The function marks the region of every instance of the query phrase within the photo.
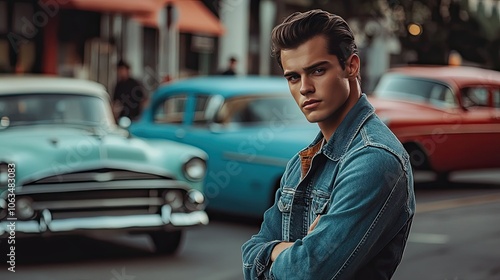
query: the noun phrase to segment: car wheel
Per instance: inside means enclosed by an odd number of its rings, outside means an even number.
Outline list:
[[[181,231],[166,232],[162,231],[156,232],[150,232],[149,234],[154,244],[156,253],[168,255],[176,253],[182,240],[183,232]]]

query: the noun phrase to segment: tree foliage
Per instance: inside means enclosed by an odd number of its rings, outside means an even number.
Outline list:
[[[338,1],[312,0],[314,7],[332,11],[346,18],[375,19],[390,18],[392,22],[392,27],[390,31],[395,33],[399,37],[403,51],[416,53],[415,60],[406,62],[424,64],[447,64],[450,52],[457,51],[466,62],[490,68],[499,68],[500,25],[498,12],[495,8],[490,15],[486,15],[480,0],[478,9],[474,11],[469,8],[468,0],[379,0],[375,1],[365,0],[346,0]],[[418,35],[410,35],[407,28],[410,23],[415,23],[422,27],[422,33]]]

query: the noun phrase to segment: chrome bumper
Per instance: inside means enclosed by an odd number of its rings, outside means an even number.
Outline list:
[[[164,226],[169,226],[180,229],[185,227],[208,224],[209,220],[208,216],[205,211],[195,211],[188,213],[172,213],[170,206],[164,205],[161,210],[161,214],[134,215],[122,216],[111,216],[91,217],[73,218],[53,220],[50,211],[46,210],[42,211],[41,220],[32,220],[28,221],[16,220],[4,220],[0,222],[0,236],[21,233],[31,234],[42,233],[67,233],[79,230],[112,230],[145,229],[160,228]]]

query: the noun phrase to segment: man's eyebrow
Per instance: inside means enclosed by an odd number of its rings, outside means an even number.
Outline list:
[[[309,72],[316,68],[317,67],[327,64],[329,64],[329,62],[327,61],[320,61],[318,62],[313,64],[309,66],[303,68],[303,69],[305,72]],[[284,73],[284,75],[285,78],[290,76],[295,75],[298,73],[294,71],[291,71]]]
[[[297,74],[295,71],[287,71],[289,72],[285,72],[283,76],[286,78]]]
[[[321,61],[316,63],[315,63],[309,66],[303,68],[304,71],[309,72],[315,68],[319,66],[321,66],[325,64],[329,64],[329,62],[327,61]]]

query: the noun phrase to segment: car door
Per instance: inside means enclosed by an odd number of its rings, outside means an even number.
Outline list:
[[[465,87],[461,89],[461,96],[464,108],[466,109],[463,115],[459,130],[456,135],[461,148],[458,152],[462,153],[459,165],[464,168],[473,168],[500,167],[500,159],[498,155],[500,152],[500,141],[499,108],[494,108],[495,99],[500,97],[494,97],[494,88],[487,85],[476,85]],[[496,89],[496,95],[498,95],[498,89]]]
[[[251,155],[241,151],[241,144],[248,140],[249,136],[245,129],[226,126],[214,121],[217,113],[224,101],[221,96],[199,92],[190,95],[193,108],[192,120],[187,119],[184,136],[178,138],[181,142],[199,147],[209,155],[208,166],[208,172],[205,182],[204,191],[208,201],[209,208],[236,213],[244,213],[251,209],[260,206],[249,195],[262,192],[259,197],[263,198],[262,209],[258,210],[263,212],[268,207],[267,198],[271,193],[268,182],[271,178],[254,176],[250,174],[257,174],[260,165],[250,163],[249,159]],[[238,155],[236,160],[234,155]]]

